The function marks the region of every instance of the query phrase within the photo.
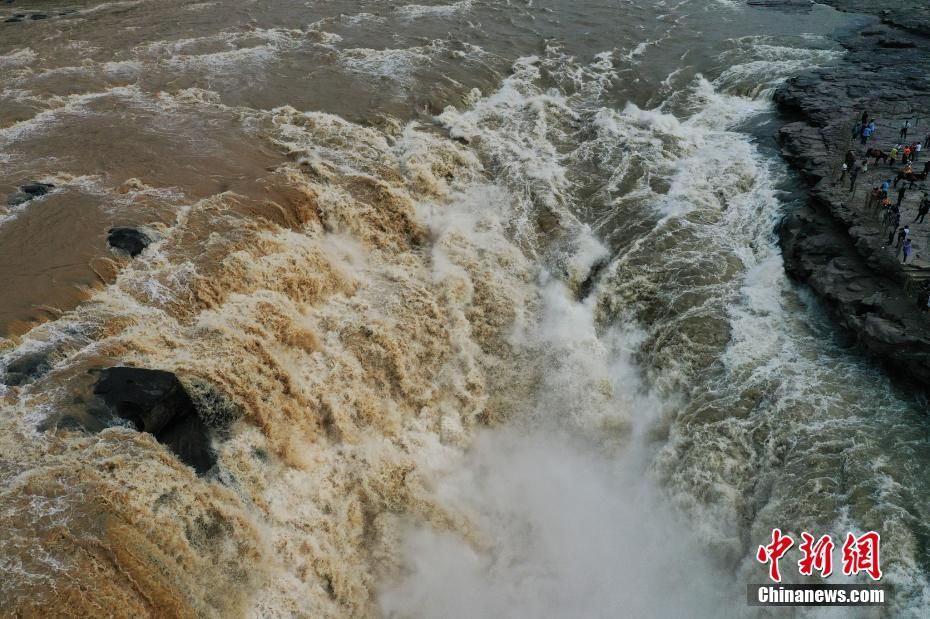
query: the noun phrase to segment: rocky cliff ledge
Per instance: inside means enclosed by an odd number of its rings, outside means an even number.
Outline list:
[[[924,224],[912,224],[926,183],[917,183],[907,193],[901,207],[901,225],[910,224],[916,256],[903,265],[900,253],[887,240],[892,229],[884,225],[880,211],[867,205],[869,192],[887,178],[894,178],[901,166],[869,162],[869,171],[860,175],[852,191],[849,176],[840,181],[843,158],[850,148],[862,160],[868,147],[888,152],[899,140],[899,128],[906,118],[913,123],[907,141],[925,140],[930,132],[930,40],[921,34],[924,28],[930,35],[930,15],[917,14],[908,31],[890,23],[889,14],[869,1],[870,9],[885,20],[843,38],[849,52],[838,66],[813,70],[790,80],[777,90],[775,99],[782,113],[791,121],[779,131],[778,138],[783,155],[811,187],[809,205],[787,216],[779,231],[788,275],[807,283],[866,350],[884,363],[894,377],[907,380],[930,392],[930,317],[921,310],[921,287],[930,281],[930,219]],[[854,125],[864,110],[877,120],[876,136],[865,146],[851,136]],[[895,25],[907,19],[906,2],[898,2],[893,21]],[[839,8],[857,9],[856,0],[825,0]],[[919,172],[930,155],[927,148],[914,167]],[[897,202],[897,191],[893,189],[890,196]]]

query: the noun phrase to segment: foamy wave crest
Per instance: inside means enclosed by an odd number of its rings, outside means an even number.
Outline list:
[[[284,51],[298,48],[304,43],[306,35],[302,30],[278,28],[264,29],[256,28],[250,30],[218,33],[210,36],[152,43],[136,50],[141,58],[156,58],[164,65],[178,72],[203,71],[215,77],[235,77],[235,73],[247,67],[261,67],[275,59]]]
[[[408,19],[415,19],[425,17],[439,17],[448,18],[470,10],[474,4],[474,0],[460,0],[449,4],[428,5],[410,4],[406,4],[395,8],[394,12],[403,18]]]
[[[833,64],[841,58],[844,52],[833,43],[818,37],[807,37],[803,47],[794,47],[774,44],[768,36],[753,36],[735,40],[733,50],[724,53],[719,57],[727,66],[713,82],[719,92],[756,98],[770,97],[777,85],[789,77],[796,75],[809,68]]]
[[[0,56],[0,70],[12,68],[19,68],[28,65],[36,60],[37,55],[30,47],[16,50],[4,55]]]

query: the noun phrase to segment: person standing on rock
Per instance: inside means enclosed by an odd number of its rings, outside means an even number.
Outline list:
[[[890,150],[889,157],[890,167],[894,167],[896,163],[900,145],[894,145]]]
[[[900,229],[898,233],[897,241],[895,245],[896,248],[901,247],[905,241],[909,238],[909,227],[910,226],[906,225]]]
[[[843,182],[848,172],[849,168],[848,164],[844,162],[842,165],[842,173],[839,182]]]
[[[867,194],[866,209],[871,210],[873,207],[876,208],[880,205],[880,192],[878,186],[873,186],[872,190]]]
[[[900,216],[899,212],[892,210],[890,220],[892,225],[891,225],[888,239],[886,245],[890,247],[894,240],[896,232],[900,233],[898,227],[900,223]],[[893,205],[891,208],[894,209]]]
[[[930,149],[930,133],[928,133],[923,144],[923,148],[925,148]]]
[[[848,150],[845,156],[844,160],[847,165],[851,168],[855,162],[856,158],[856,153],[852,150]]]
[[[913,151],[914,155],[913,159],[915,163],[919,158],[922,149],[922,145],[920,142],[916,142],[913,147]]]
[[[910,119],[906,119],[901,127],[899,139],[903,142],[907,138],[907,134],[910,127]]]
[[[912,223],[923,223],[925,217],[930,210],[930,198],[929,200],[925,192],[919,206],[918,215]]]
[[[889,198],[886,196],[881,199],[880,206],[883,214],[882,217],[882,221],[884,228],[892,227],[892,239],[894,231],[897,229],[897,224],[894,219],[894,208]],[[890,238],[889,243],[890,245],[891,239]]]
[[[901,263],[906,263],[912,251],[912,245],[911,241],[908,237],[904,242],[902,246],[903,259]]]
[[[898,196],[897,205],[899,209],[905,197],[906,192],[907,188],[906,185],[902,185],[898,190]]]
[[[863,129],[868,125],[869,119],[869,115],[867,111],[863,111],[861,116],[854,126],[853,131],[852,138],[861,137]]]
[[[861,139],[861,144],[866,145],[869,139],[874,132],[874,130],[871,125],[866,127],[862,130]]]
[[[860,169],[860,164],[857,162],[852,168],[850,174],[850,179],[851,179],[849,191],[853,193],[855,186],[856,182]]]

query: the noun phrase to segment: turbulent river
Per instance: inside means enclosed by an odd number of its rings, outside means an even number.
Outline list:
[[[449,4],[349,0],[0,2],[0,195],[33,180],[55,185],[50,193],[0,211],[0,376],[30,354],[44,360],[30,375],[0,386],[0,613],[16,616],[343,617],[758,617],[746,603],[746,583],[765,580],[754,551],[774,529],[828,533],[880,530],[884,572],[897,589],[893,608],[860,616],[927,616],[930,457],[922,402],[896,388],[835,331],[812,297],[785,277],[775,234],[776,221],[804,196],[774,150],[772,91],[784,78],[843,58],[831,35],[863,21],[821,6],[787,13],[729,0],[463,0]],[[97,432],[86,406],[95,370],[119,364],[167,370],[179,375],[207,421],[229,420],[212,435],[218,465],[201,477],[148,435],[117,424]],[[113,225],[142,226],[156,241],[133,260],[107,251],[106,231]]]

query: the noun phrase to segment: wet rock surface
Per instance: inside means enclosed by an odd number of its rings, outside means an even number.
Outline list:
[[[860,162],[869,148],[887,152],[901,140],[900,127],[907,118],[914,125],[907,135],[907,142],[924,141],[930,133],[930,71],[930,39],[919,34],[921,21],[908,31],[879,22],[842,39],[849,52],[838,66],[812,70],[787,81],[776,93],[775,100],[782,113],[792,121],[782,127],[777,136],[783,156],[811,187],[808,204],[785,218],[779,231],[787,273],[810,286],[863,348],[883,362],[894,376],[930,391],[930,319],[918,302],[927,298],[920,290],[930,281],[930,221],[915,225],[918,204],[926,187],[918,181],[902,201],[900,225],[909,224],[916,255],[902,265],[902,254],[888,238],[896,229],[886,225],[876,201],[870,201],[869,192],[887,178],[894,179],[902,165],[869,161],[869,167],[853,184],[848,174],[843,178],[842,167],[846,153],[851,150]],[[864,145],[852,133],[864,110],[877,121],[875,137]],[[930,153],[924,150],[914,169],[921,170]],[[854,10],[856,2],[826,2]],[[888,194],[894,202],[898,195],[894,188]]]
[[[139,255],[153,240],[149,235],[139,229],[131,227],[114,227],[109,230],[107,239],[110,247],[124,252],[128,254],[132,257]]]
[[[7,202],[8,206],[13,207],[23,204],[37,197],[44,196],[56,186],[52,184],[37,182],[31,182],[22,186],[15,192],[9,196]]]
[[[895,27],[930,36],[930,4],[924,0],[887,0],[883,2],[876,0],[818,0],[823,3],[844,11],[878,15],[886,23]]]
[[[9,362],[3,371],[1,382],[9,386],[21,386],[45,374],[51,367],[50,350],[43,350],[26,352]]]
[[[33,21],[42,21],[58,17],[68,16],[77,13],[77,9],[71,8],[61,10],[54,12],[46,12],[38,11],[26,13],[27,12],[17,12],[4,18],[0,18],[0,22],[11,24]],[[0,5],[6,5],[13,4],[13,1],[0,0]]]
[[[210,430],[201,418],[192,398],[176,375],[168,371],[126,367],[114,367],[101,370],[93,390],[101,405],[111,414],[130,423],[139,431],[150,433],[159,441],[200,474],[205,474],[217,461],[210,445]],[[102,416],[98,410],[94,416]]]

